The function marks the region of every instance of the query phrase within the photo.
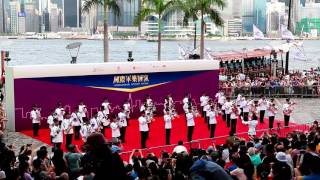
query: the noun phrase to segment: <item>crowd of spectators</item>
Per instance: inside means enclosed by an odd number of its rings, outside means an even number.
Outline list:
[[[320,73],[315,71],[303,72],[296,71],[290,73],[287,75],[282,75],[280,74],[275,77],[271,77],[267,75],[248,76],[241,73],[235,76],[227,76],[224,80],[220,81],[220,88],[229,96],[235,96],[240,93],[245,94],[249,96],[254,96],[258,95],[263,94],[271,96],[275,95],[279,96],[280,95],[308,96],[320,96]]]
[[[180,180],[191,179],[252,180],[256,179],[291,180],[315,180],[320,179],[320,128],[316,120],[308,132],[294,132],[290,133],[285,137],[280,137],[276,134],[271,134],[265,133],[260,136],[248,141],[242,139],[231,133],[224,144],[220,145],[213,144],[205,149],[187,149],[181,140],[172,152],[161,152],[161,156],[157,156],[153,153],[149,152],[144,156],[141,150],[133,150],[131,155],[128,161],[122,160],[119,154],[119,144],[110,145],[101,134],[97,133],[89,136],[86,144],[82,147],[81,152],[75,145],[70,145],[66,153],[59,149],[52,149],[51,153],[45,146],[35,151],[30,143],[20,148],[20,153],[16,156],[13,150],[13,146],[0,142],[0,179],[25,180],[42,180],[59,179],[63,180],[74,179],[83,179],[87,180],[96,179],[133,180]]]

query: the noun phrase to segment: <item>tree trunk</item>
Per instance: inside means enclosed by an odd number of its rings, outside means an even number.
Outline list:
[[[108,62],[109,58],[108,55],[109,57],[109,39],[108,34],[109,30],[107,29],[109,29],[108,24],[108,6],[106,5],[104,5],[104,40],[103,44],[104,52],[104,62]]]
[[[202,11],[201,13],[201,33],[200,48],[200,58],[203,59],[204,59],[204,16]]]
[[[158,23],[158,61],[161,61],[161,16],[159,16]]]
[[[197,24],[195,21],[194,25],[194,29],[195,27],[194,32],[194,47],[195,51],[197,47],[197,36],[196,31],[197,33],[196,29],[197,31]]]

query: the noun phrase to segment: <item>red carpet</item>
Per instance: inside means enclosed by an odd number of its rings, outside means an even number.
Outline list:
[[[147,147],[150,147],[154,153],[158,153],[163,150],[172,151],[173,147],[174,146],[158,148],[152,148],[156,146],[161,146],[165,145],[165,135],[164,122],[162,117],[157,117],[154,122],[151,123],[150,128],[150,133],[149,138],[147,142]],[[133,149],[138,149],[141,147],[140,142],[140,134],[137,120],[130,120],[129,125],[127,128],[126,137],[126,143],[123,144],[124,152],[129,151]],[[204,140],[200,142],[200,143],[196,141],[192,143],[192,146],[201,146],[202,148],[206,148],[214,142],[217,144],[221,144],[225,142],[226,137],[230,131],[227,127],[225,122],[219,116],[215,134],[217,138],[214,140]],[[187,141],[187,128],[185,119],[183,115],[178,118],[174,119],[172,124],[171,137],[171,143],[176,145],[179,140]],[[205,123],[203,118],[195,118],[196,125],[194,130],[193,139],[195,140],[200,139],[209,138],[209,131]],[[50,145],[49,129],[42,129],[39,131],[40,137],[33,137],[32,134],[32,130],[24,131],[20,132],[26,135],[34,138],[43,142]],[[237,133],[242,137],[247,138],[248,126],[242,124],[242,122],[238,119],[237,126]],[[266,118],[264,124],[258,124],[257,131],[264,129],[268,129],[269,122]],[[107,139],[111,140],[111,130],[108,128],[105,135]],[[281,134],[284,135],[288,132],[294,130],[290,128],[286,128],[285,130],[281,130]],[[81,146],[82,142],[81,140],[77,141],[73,140],[73,144]],[[129,153],[125,153],[122,155],[124,158],[128,157]],[[262,132],[258,132],[257,135],[261,135]],[[283,127],[283,123],[281,120],[281,127]],[[276,127],[276,121],[274,126]],[[61,146],[64,148],[64,145]],[[225,137],[218,137],[223,136]]]

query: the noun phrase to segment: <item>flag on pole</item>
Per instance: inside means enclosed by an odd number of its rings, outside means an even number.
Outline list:
[[[285,25],[281,25],[281,35],[282,39],[289,40],[294,40],[294,36],[292,32],[287,29]]]
[[[260,29],[258,29],[254,24],[253,27],[253,35],[254,39],[264,39],[265,38],[264,35]]]

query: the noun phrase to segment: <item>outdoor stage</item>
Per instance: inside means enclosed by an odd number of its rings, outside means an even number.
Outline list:
[[[201,145],[202,148],[206,148],[214,142],[217,144],[223,144],[228,136],[230,129],[226,127],[226,122],[223,121],[219,115],[217,118],[217,125],[215,135],[216,139],[214,141],[210,140],[202,140],[198,142],[196,140],[202,139],[209,138],[209,131],[207,125],[204,121],[204,119],[200,117],[195,119],[195,128],[193,138],[195,141],[191,146],[197,146]],[[151,123],[150,128],[150,135],[147,141],[147,147],[157,154],[163,150],[166,150],[171,152],[174,146],[160,147],[165,145],[165,133],[163,117],[156,117],[154,122]],[[123,144],[123,152],[128,152],[121,155],[125,158],[129,157],[128,156],[130,151],[134,149],[138,149],[141,147],[140,142],[140,134],[137,119],[132,119],[134,120],[130,120],[126,135],[126,143]],[[187,130],[186,121],[184,115],[182,115],[178,118],[174,119],[172,123],[171,138],[171,143],[176,145],[179,140],[187,141]],[[41,141],[47,144],[50,144],[50,140],[49,129],[41,129],[39,133],[41,135],[38,137],[32,137],[32,130],[22,131],[20,132],[26,135]],[[243,125],[239,118],[237,122],[237,133],[241,137],[248,138],[247,134],[248,130],[248,125]],[[264,124],[259,124],[257,127],[257,135],[261,135],[263,131],[264,132],[268,132],[268,128],[269,124],[267,117]],[[299,130],[295,128],[289,128],[283,129],[283,122],[281,119],[281,134],[283,135],[294,130]],[[106,131],[105,137],[109,140],[111,140],[111,131],[109,127]],[[81,146],[83,144],[82,140],[77,141],[73,140],[73,144]],[[298,125],[291,123],[290,126],[294,127],[298,126]],[[275,129],[276,129],[277,125],[277,120],[274,124]],[[62,147],[65,151],[65,147],[63,144]],[[274,130],[271,132],[279,132],[276,130]]]

